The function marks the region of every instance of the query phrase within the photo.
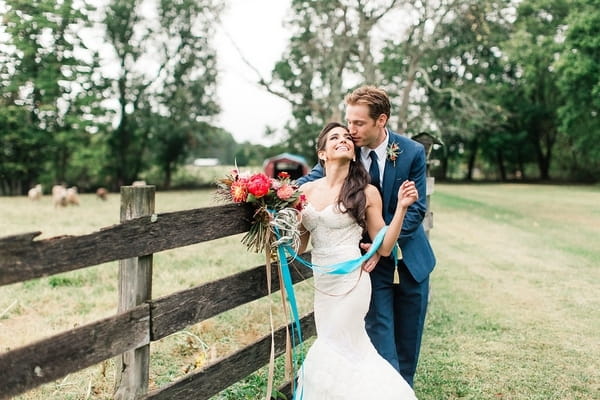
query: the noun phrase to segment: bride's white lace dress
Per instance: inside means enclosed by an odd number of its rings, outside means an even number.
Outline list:
[[[314,310],[317,334],[317,338],[309,350],[299,374],[299,383],[296,400],[302,392],[302,400],[375,400],[407,400],[416,399],[412,389],[395,369],[377,353],[366,332],[364,319],[369,306],[371,292],[370,275],[359,268],[348,275],[334,275],[314,272],[315,289]],[[302,221],[311,234],[312,254],[312,263],[321,267],[356,258],[361,256],[359,245],[362,229],[348,213],[340,213],[333,204],[319,211],[308,203],[303,212]]]

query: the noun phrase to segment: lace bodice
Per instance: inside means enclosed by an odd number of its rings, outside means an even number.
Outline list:
[[[318,210],[309,203],[304,209],[302,213],[302,222],[305,228],[311,233],[312,255],[325,265],[360,257],[359,243],[362,236],[362,229],[350,214],[341,212],[332,204],[326,207],[322,210]]]

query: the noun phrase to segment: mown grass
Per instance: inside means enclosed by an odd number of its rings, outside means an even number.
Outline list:
[[[599,187],[543,185],[438,185],[432,197],[435,224],[430,236],[439,262],[431,277],[432,292],[415,389],[420,400],[464,399],[600,399],[600,256],[600,191]],[[0,287],[0,352],[115,313],[116,308],[117,263],[111,263],[51,277]],[[263,299],[188,328],[151,345],[151,387],[160,387],[268,333],[268,301]],[[155,254],[153,296],[158,297],[264,263],[263,256],[247,252],[237,236]],[[44,238],[62,234],[84,234],[118,222],[119,195],[113,194],[106,203],[87,195],[82,196],[81,206],[54,210],[47,195],[39,204],[23,198],[0,198],[3,222],[0,226],[0,236],[41,229]],[[110,399],[114,380],[114,363],[110,360],[23,394],[17,399]],[[165,212],[217,204],[210,191],[157,192],[156,212]],[[257,399],[262,398],[266,379],[263,370],[216,396],[214,400]],[[298,285],[302,313],[309,310],[312,296],[310,282]],[[276,297],[273,301],[277,323],[283,323],[283,316],[278,311],[280,302]],[[283,368],[279,367],[277,373],[280,380]]]
[[[597,311],[600,305],[600,251],[597,244],[600,239],[600,192],[597,187],[522,185],[438,185],[432,201],[435,218],[432,240],[439,261],[432,277],[432,294],[415,390],[421,399],[600,399],[600,315]]]

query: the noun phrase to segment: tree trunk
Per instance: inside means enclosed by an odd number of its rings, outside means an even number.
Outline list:
[[[540,174],[540,179],[543,180],[548,180],[550,179],[549,172],[549,162],[547,158],[543,157],[539,159],[538,163]]]
[[[466,180],[471,181],[473,178],[473,172],[475,165],[476,158],[478,147],[478,141],[476,138],[471,141],[470,146],[470,152],[468,162],[468,167],[466,176]]]
[[[546,153],[545,155],[540,142],[540,139],[537,139],[535,145],[537,157],[537,161],[539,172],[539,176],[541,180],[550,180],[549,172],[549,168],[550,160],[549,156],[550,152]]]
[[[402,96],[401,103],[399,107],[398,118],[398,125],[397,132],[401,134],[405,134],[408,127],[408,109],[410,102],[410,94],[416,78],[417,67],[419,62],[420,57],[416,54],[414,54],[410,62],[407,74],[406,80],[406,84],[402,91]]]
[[[499,148],[496,153],[496,158],[499,175],[502,182],[506,181],[507,179],[506,171],[504,163],[504,159],[502,151]]]
[[[443,154],[440,158],[440,162],[439,175],[437,173],[435,177],[436,179],[446,181],[448,178],[448,156]]]

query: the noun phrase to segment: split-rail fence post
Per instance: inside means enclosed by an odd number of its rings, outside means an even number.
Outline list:
[[[115,399],[120,400],[133,400],[143,396],[148,392],[149,372],[150,348],[149,344],[126,352],[116,358]],[[152,254],[119,261],[119,297],[118,312],[120,313],[135,307],[151,299],[152,277]],[[155,208],[155,186],[122,186],[120,192],[121,197],[120,222],[124,222],[135,218],[153,215]]]

